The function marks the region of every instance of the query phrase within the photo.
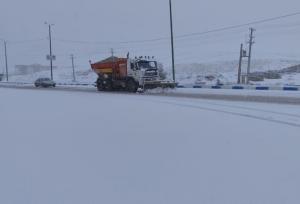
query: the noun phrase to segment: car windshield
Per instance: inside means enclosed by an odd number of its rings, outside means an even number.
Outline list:
[[[157,63],[154,61],[147,61],[144,60],[140,61],[137,63],[139,68],[142,69],[156,69],[157,67]]]
[[[41,81],[52,81],[48,78],[42,78]]]

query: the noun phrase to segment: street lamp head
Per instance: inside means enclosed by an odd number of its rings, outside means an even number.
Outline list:
[[[54,26],[55,24],[48,23],[46,20],[44,23],[46,25]]]

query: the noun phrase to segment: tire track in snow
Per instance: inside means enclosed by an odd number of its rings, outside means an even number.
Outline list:
[[[100,94],[131,95],[155,96],[164,97],[175,98],[198,99],[210,100],[221,101],[230,101],[234,102],[238,101],[243,102],[252,102],[280,104],[300,105],[300,98],[298,97],[272,96],[267,96],[245,95],[238,95],[232,94],[234,95],[223,94],[225,95],[219,94],[206,94],[198,93],[200,94],[178,93],[147,93],[137,94],[121,92],[100,92],[96,91],[93,87],[75,87],[59,86],[53,89],[46,89],[36,88],[32,86],[7,85],[6,85],[0,84],[0,88],[7,88],[35,90],[56,91],[78,92],[93,93],[97,94],[102,93]]]
[[[288,116],[293,117],[300,118],[300,115],[296,114],[289,113],[285,113],[276,111],[273,111],[261,109],[250,107],[243,106],[237,105],[229,105],[213,103],[209,102],[205,102],[205,104],[207,104],[217,106],[223,107],[234,108],[243,110],[247,110],[261,112],[274,114],[284,116]]]
[[[285,113],[274,111],[270,111],[261,109],[242,106],[221,104],[205,102],[204,101],[209,99],[194,98],[194,100],[200,100],[202,105],[206,105],[229,108],[238,109],[238,111],[234,111],[222,110],[217,108],[205,107],[197,105],[168,101],[156,100],[147,100],[139,98],[138,99],[149,102],[163,103],[183,107],[216,112],[233,115],[244,117],[276,123],[283,124],[295,127],[300,127],[300,121],[299,123],[276,119],[276,116],[273,115],[286,116],[293,118],[295,118],[291,120],[296,121],[300,119],[300,115],[295,114]],[[100,93],[89,88],[81,88],[61,87],[53,89],[41,89],[33,87],[15,86],[5,87],[0,86],[0,87],[4,88],[25,89],[29,90],[48,91],[63,91],[72,92],[95,93]],[[102,95],[115,95],[140,96],[136,94],[125,93],[111,92],[112,93],[105,92],[101,92]],[[267,113],[272,115],[264,116],[260,116],[253,114],[246,113],[242,113],[243,109],[244,110]],[[140,95],[142,96],[155,97],[168,97],[168,95],[163,95],[159,94],[157,95],[149,94],[151,95],[145,94]],[[176,97],[172,96],[168,98],[176,98],[181,99],[183,98],[188,99],[185,97]],[[229,101],[224,100],[223,101],[229,102]],[[255,102],[254,100],[249,102]],[[216,99],[220,101],[222,100]]]
[[[275,119],[277,118],[273,116],[275,115],[281,114],[278,112],[272,113],[272,111],[268,111],[270,112],[268,113],[272,115],[265,116],[261,116],[253,114],[239,112],[241,111],[241,107],[237,107],[238,111],[234,111],[224,110],[219,109],[210,107],[206,107],[198,105],[189,104],[176,102],[172,101],[154,100],[145,100],[145,99],[142,101],[165,104],[181,107],[187,108],[191,108],[201,110],[213,112],[222,113],[226,114],[231,115],[248,118],[264,121],[280,124],[285,125],[291,126],[295,127],[300,128],[300,122],[298,123],[294,122],[290,122],[285,120]],[[289,116],[296,117],[291,115],[294,115],[292,114]],[[234,106],[230,107],[234,109]],[[257,110],[255,111],[259,111],[261,110]],[[253,110],[255,110],[254,107]],[[286,115],[284,114],[282,114],[282,115]],[[203,105],[202,101],[201,102]]]

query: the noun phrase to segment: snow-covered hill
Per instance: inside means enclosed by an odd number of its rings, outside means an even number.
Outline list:
[[[176,66],[176,73],[178,82],[183,85],[192,85],[196,83],[215,84],[218,80],[224,84],[235,83],[237,82],[237,77],[238,61],[218,61],[216,62],[208,63],[180,64]],[[268,71],[279,70],[300,64],[300,60],[270,59],[261,59],[252,61],[251,70],[253,72],[263,72]],[[266,80],[258,83],[262,84],[269,84],[273,85],[286,84],[300,84],[300,74],[294,73],[290,73],[292,74],[282,76],[282,79],[276,80]],[[244,74],[248,65],[244,61],[242,70]],[[168,68],[169,77],[171,73]]]
[[[31,74],[27,74],[21,75],[13,74],[9,76],[9,80],[15,82],[34,82],[37,78],[44,77],[50,77],[50,69],[49,71],[45,71],[37,72]],[[59,67],[53,70],[53,76],[55,81],[58,82],[64,82],[68,83],[73,81],[73,76],[72,69],[68,67],[69,68],[61,68]],[[76,76],[76,81],[79,82],[91,83],[95,82],[97,77],[95,73],[90,69],[79,69],[75,72]]]

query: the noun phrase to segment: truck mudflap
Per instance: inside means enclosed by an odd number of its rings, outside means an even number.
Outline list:
[[[173,89],[176,88],[177,84],[177,83],[169,81],[145,81],[143,87],[141,87],[145,90],[149,89],[164,88],[169,88]]]

